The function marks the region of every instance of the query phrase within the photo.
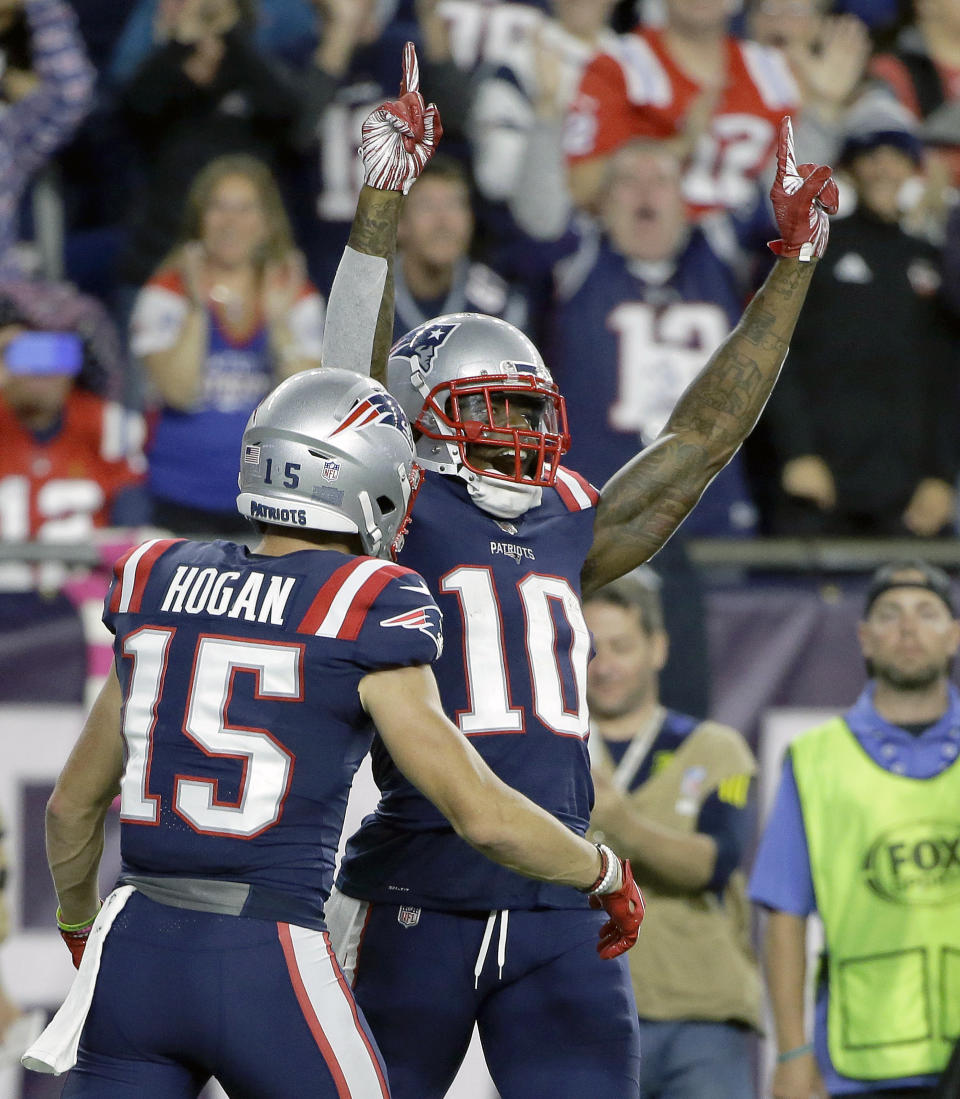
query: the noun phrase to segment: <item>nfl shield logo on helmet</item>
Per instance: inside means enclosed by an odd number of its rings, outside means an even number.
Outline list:
[[[408,906],[400,906],[397,918],[399,924],[406,929],[414,928],[419,922],[421,911],[420,907]]]
[[[322,477],[326,480],[332,482],[338,479],[341,469],[341,463],[335,459],[325,460],[322,470]]]

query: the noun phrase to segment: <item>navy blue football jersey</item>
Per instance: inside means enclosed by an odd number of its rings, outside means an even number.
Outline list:
[[[524,331],[528,330],[529,305],[525,296],[518,286],[509,283],[487,265],[472,260],[462,259],[456,264],[450,289],[443,297],[431,301],[417,300],[406,283],[402,264],[398,264],[395,274],[395,313],[393,339],[397,342],[407,333],[434,317],[457,312],[475,312],[501,318]]]
[[[544,489],[541,504],[515,520],[497,520],[473,504],[461,479],[426,472],[399,558],[423,574],[444,614],[445,650],[434,666],[445,711],[503,780],[581,834],[587,829],[593,794],[587,745],[586,669],[591,643],[580,604],[580,572],[592,542],[597,491],[575,473],[561,469],[554,488]],[[586,903],[582,895],[567,887],[538,883],[490,862],[457,837],[441,815],[397,770],[381,742],[374,740],[373,771],[382,796],[377,809],[350,840],[337,884],[344,893],[365,899],[456,910],[532,907],[575,907]]]
[[[121,787],[121,850],[124,874],[222,879],[251,885],[244,914],[322,927],[322,905],[329,892],[352,777],[370,745],[374,729],[359,700],[358,683],[366,674],[383,668],[431,663],[442,649],[441,616],[422,579],[409,569],[386,561],[325,550],[307,550],[276,557],[258,555],[234,543],[158,540],[142,544],[118,561],[103,620],[114,635],[115,662],[124,698],[122,724],[126,760]]]
[[[660,433],[681,394],[738,321],[744,300],[729,256],[733,251],[733,235],[721,223],[711,236],[696,228],[672,268],[655,279],[652,264],[646,268],[616,252],[604,238],[585,236],[578,251],[555,268],[557,295],[547,339],[547,360],[566,401],[572,443],[569,458],[592,482],[600,486]],[[756,519],[739,457],[734,458],[712,483],[683,525],[684,536],[750,534]]]

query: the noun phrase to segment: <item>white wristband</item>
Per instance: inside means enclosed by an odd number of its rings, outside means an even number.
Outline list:
[[[590,896],[604,895],[616,891],[622,887],[623,881],[622,866],[619,858],[606,844],[597,844],[598,849],[606,860],[606,869],[602,878],[590,892]]]

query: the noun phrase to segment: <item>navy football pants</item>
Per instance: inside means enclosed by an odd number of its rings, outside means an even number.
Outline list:
[[[384,904],[367,904],[336,894],[327,908],[328,925],[345,970],[386,1062],[393,1099],[442,1099],[459,1068],[477,1024],[487,1065],[503,1099],[630,1099],[639,1095],[639,1026],[626,957],[604,962],[596,953],[597,936],[607,915],[589,909],[509,911],[506,929],[500,912],[491,926],[487,914],[469,915],[419,910]]]
[[[216,1076],[232,1099],[290,1099],[294,1097],[388,1099],[383,1064],[328,944],[327,933],[283,923],[191,911],[160,905],[134,892],[107,935],[91,1008],[82,1034],[77,1064],[67,1078],[63,1099],[184,1099],[198,1094],[210,1076]]]

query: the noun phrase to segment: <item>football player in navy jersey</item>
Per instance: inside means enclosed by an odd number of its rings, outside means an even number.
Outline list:
[[[238,507],[263,534],[255,552],[233,543],[159,539],[142,544],[119,561],[103,617],[115,636],[116,661],[48,805],[48,854],[59,902],[58,925],[80,971],[61,1011],[23,1059],[27,1067],[60,1073],[74,1065],[63,1095],[164,1099],[197,1095],[211,1074],[238,1098],[285,1099],[295,1095],[384,1097],[389,1094],[381,1058],[327,944],[323,912],[350,785],[377,723],[397,765],[445,814],[459,834],[517,871],[583,888],[609,913],[597,949],[610,958],[633,945],[642,916],[642,901],[626,866],[607,849],[595,847],[504,786],[442,714],[430,666],[442,650],[441,615],[419,575],[386,559],[409,502],[413,444],[407,418],[396,400],[368,378],[333,367],[294,375],[258,407],[243,437]],[[412,47],[405,51],[402,99],[379,107],[364,124],[361,148],[367,179],[331,301],[336,303],[323,358],[340,366],[389,346],[389,258],[400,200],[430,155],[440,132],[435,110],[422,104]],[[106,810],[120,790],[122,882],[98,911],[96,884]]]
[[[323,913],[353,774],[371,744],[374,723],[396,766],[469,844],[524,875],[578,889],[611,912],[597,950],[611,958],[634,944],[643,904],[626,865],[500,782],[442,712],[430,665],[442,651],[441,615],[421,577],[389,559],[392,540],[408,509],[414,445],[406,414],[380,384],[350,371],[329,368],[299,373],[276,388],[253,413],[243,437],[237,508],[255,521],[262,537],[254,550],[227,541],[151,540],[119,559],[103,619],[115,637],[115,663],[48,803],[47,852],[59,901],[58,924],[80,970],[64,1008],[26,1056],[28,1067],[70,1072],[64,1097],[195,1097],[212,1075],[235,1097],[285,1099],[298,1095],[383,1097],[390,1094],[383,1062],[330,949]],[[120,791],[122,876],[98,913],[96,885],[105,813]]]
[[[525,336],[501,320],[472,314],[447,315],[420,326],[394,346],[387,368],[388,388],[397,396],[418,432],[418,461],[425,470],[399,559],[423,574],[444,613],[447,644],[435,667],[444,706],[495,772],[575,831],[586,831],[592,802],[585,689],[590,640],[579,600],[650,558],[670,537],[752,428],[777,378],[816,263],[824,249],[837,196],[829,168],[796,164],[789,118],[780,130],[777,177],[770,193],[782,238],[770,246],[781,258],[733,331],[682,395],[659,437],[598,490],[559,462],[568,444],[564,404],[538,351]],[[335,948],[385,1057],[396,1099],[438,1099],[447,1092],[477,1025],[487,1065],[503,1099],[625,1099],[638,1094],[639,1031],[626,960],[600,961],[592,949],[596,916],[577,892],[559,884],[533,882],[479,859],[404,778],[381,740],[373,748],[374,774],[383,796],[351,840],[326,913]]]

